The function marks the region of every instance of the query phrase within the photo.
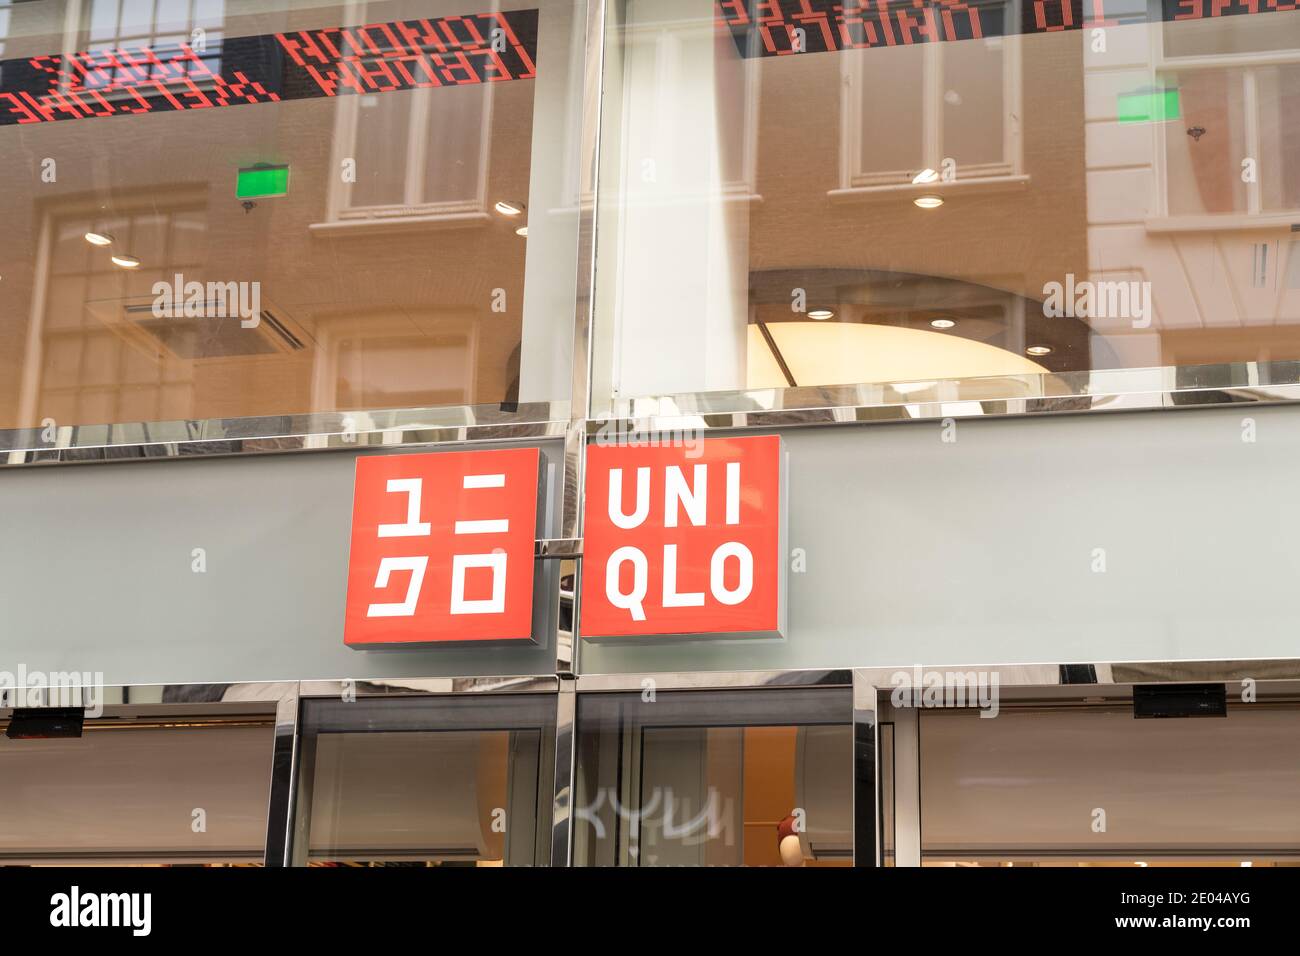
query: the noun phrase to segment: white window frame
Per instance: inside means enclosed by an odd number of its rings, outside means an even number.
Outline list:
[[[142,44],[152,49],[156,48],[159,35],[156,18],[145,32],[123,35],[120,31],[123,0],[118,0],[118,32],[110,39],[90,39],[90,20],[95,0],[69,0],[65,16],[65,29],[64,56],[91,49],[92,44],[99,46],[109,42],[118,47],[126,44],[133,47]],[[188,42],[192,42],[197,12],[197,0],[187,0],[186,28],[182,31]],[[210,60],[221,60],[221,51],[206,50],[202,53],[196,53],[211,72]],[[200,77],[193,80],[195,87],[203,91],[214,89],[216,84],[213,78]],[[123,92],[100,93],[108,103],[132,99],[131,94]],[[225,37],[226,2],[223,0],[221,37],[213,42],[223,45]],[[152,0],[155,16],[160,0]],[[66,89],[67,83],[61,85]]]
[[[737,201],[760,201],[761,197],[757,192],[758,141],[762,66],[766,59],[758,56],[746,57],[738,53],[744,84],[741,178],[723,181],[719,186],[722,199]],[[629,58],[626,52],[634,47],[653,47],[656,72],[661,75],[672,74],[682,56],[683,40],[715,39],[715,25],[712,20],[693,19],[688,22],[678,20],[640,28],[623,27],[621,40],[625,63]],[[641,198],[635,185],[640,181],[636,172],[630,165],[625,169],[627,202],[638,202]],[[630,117],[634,113],[629,103],[631,84],[625,78],[621,84],[623,90],[619,107],[621,117]],[[629,152],[627,145],[629,122],[623,122],[619,155],[627,156]],[[582,197],[584,203],[590,198],[584,193]]]
[[[467,222],[486,222],[489,218],[486,211],[494,93],[494,83],[481,83],[484,102],[481,118],[475,195],[463,199],[438,202],[422,202],[425,162],[429,145],[430,97],[441,92],[437,87],[387,93],[363,94],[343,93],[337,98],[331,164],[332,169],[341,171],[344,160],[354,157],[362,96],[403,96],[409,101],[410,109],[402,203],[356,206],[351,201],[354,184],[343,180],[341,175],[330,176],[327,223],[314,225],[314,229],[402,223],[410,225],[455,225]],[[345,3],[345,23],[365,22],[366,2]]]
[[[434,202],[423,201],[425,163],[430,145],[429,129],[430,97],[441,93],[438,89],[418,89],[407,93],[349,94],[338,97],[335,124],[333,169],[341,169],[344,160],[354,155],[363,96],[406,96],[409,101],[409,120],[403,191],[404,202],[361,206],[351,202],[354,183],[344,182],[342,176],[331,177],[329,217],[332,222],[400,220],[415,217],[456,220],[486,216],[487,188],[493,94],[492,84],[486,82],[483,86],[484,107],[481,115],[475,195],[463,199]]]
[[[1245,114],[1245,157],[1260,158],[1262,151],[1257,72],[1260,68],[1300,64],[1300,50],[1188,56],[1167,56],[1164,51],[1164,22],[1151,31],[1151,57],[1157,79],[1162,79],[1167,73],[1206,70],[1214,72],[1242,71],[1243,99]],[[1241,212],[1172,215],[1169,210],[1169,185],[1166,137],[1163,132],[1155,138],[1156,160],[1155,164],[1157,215],[1148,221],[1148,227],[1184,223],[1192,227],[1200,222],[1207,228],[1241,227],[1257,228],[1274,222],[1279,225],[1290,224],[1300,213],[1300,208],[1269,210],[1263,208],[1263,178],[1267,171],[1258,166],[1254,183],[1246,183],[1247,209]]]
[[[875,50],[853,51],[853,55],[842,57],[841,89],[840,191],[866,192],[908,190],[932,190],[936,184],[911,184],[915,173],[927,168],[939,171],[945,158],[942,142],[943,104],[942,61],[948,43],[981,42],[974,40],[929,42],[915,45],[924,59],[924,84],[920,97],[924,120],[921,154],[915,168],[870,173],[861,169],[863,122],[862,99],[864,58]],[[957,183],[979,183],[1015,182],[1023,179],[1022,96],[1021,36],[1014,28],[1020,21],[1021,0],[1002,0],[998,3],[976,1],[978,6],[1005,6],[1008,33],[999,38],[1003,45],[1003,158],[1001,162],[957,166]]]

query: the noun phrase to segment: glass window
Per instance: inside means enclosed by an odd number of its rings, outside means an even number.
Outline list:
[[[940,407],[979,411],[983,401],[1094,394],[1132,378],[1108,373],[1157,367],[1293,362],[1300,358],[1300,300],[1295,291],[1300,152],[1293,101],[1300,90],[1300,38],[1289,10],[1116,0],[1097,24],[1092,10],[1017,0],[867,4],[734,0],[609,0],[606,50],[601,148],[593,414],[636,417],[852,404],[896,404],[918,417]],[[731,189],[733,156],[752,155],[752,189]],[[1249,384],[1270,385],[1268,366]]]
[[[255,437],[232,419],[441,406],[487,406],[495,413],[531,419],[567,416],[576,286],[585,0],[516,0],[476,8],[446,0],[253,4],[231,0],[48,0],[0,8],[0,157],[10,170],[0,207],[0,428],[50,436],[66,426],[208,420],[207,434]],[[468,413],[448,410],[440,419],[465,422]]]
[[[264,857],[274,729],[274,715],[216,716],[185,714],[160,706],[127,712],[107,707],[103,717],[86,720],[80,738],[0,739],[0,865],[261,865]]]
[[[851,702],[847,689],[660,693],[649,702],[640,695],[590,694],[579,697],[576,799],[573,813],[575,865],[662,866],[672,865],[819,866],[849,865],[852,860],[852,757]]]
[[[555,698],[530,695],[501,695],[489,698],[333,701],[311,700],[305,703],[294,858],[299,864],[465,866],[544,865],[549,862],[554,745]]]
[[[990,721],[971,710],[925,710],[920,713],[922,862],[926,863],[1075,865],[1079,862],[1227,862],[1284,860],[1300,851],[1300,823],[1294,811],[1300,768],[1293,744],[1300,718],[1294,706],[1259,702],[1230,706],[1226,718],[1134,719],[1131,707],[1004,708]]]

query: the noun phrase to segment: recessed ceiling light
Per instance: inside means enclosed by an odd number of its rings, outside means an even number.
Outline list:
[[[111,261],[120,267],[130,269],[138,267],[141,263],[137,257],[123,254],[116,254],[111,257]]]
[[[924,195],[913,200],[914,204],[920,208],[925,209],[932,209],[937,208],[943,205],[944,201],[941,197],[933,195]]]
[[[516,234],[522,237],[528,237],[528,225],[523,225],[515,230]]]
[[[1051,347],[1040,345],[1035,345],[1033,346],[1029,346],[1026,350],[1027,353],[1033,355],[1046,355],[1052,352]]]
[[[84,236],[87,242],[97,246],[105,246],[109,245],[113,242],[113,238],[110,234],[88,231]]]
[[[499,213],[506,216],[516,216],[522,214],[525,208],[523,203],[502,200],[498,201],[494,204],[494,209]]]
[[[938,172],[931,168],[926,168],[919,172],[912,180],[912,184],[926,184],[934,182],[938,180],[939,176]]]
[[[936,318],[929,323],[934,329],[950,329],[956,326],[955,320],[944,318]]]
[[[808,314],[810,318],[820,321],[834,317],[834,311],[827,309],[817,309],[809,312]]]

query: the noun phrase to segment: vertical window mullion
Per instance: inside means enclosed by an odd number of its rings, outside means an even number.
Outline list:
[[[408,94],[412,101],[409,116],[407,155],[404,192],[406,205],[412,207],[423,204],[423,179],[426,156],[425,152],[428,147],[429,96],[432,95],[430,89],[417,89]]]
[[[925,64],[921,106],[924,118],[921,167],[939,170],[943,157],[942,119],[943,115],[942,83],[943,68],[940,42],[931,42],[924,45]]]
[[[1262,191],[1260,179],[1264,173],[1261,160],[1261,139],[1257,72],[1253,69],[1245,69],[1243,73],[1243,106],[1247,155],[1255,164],[1253,180],[1246,183],[1247,191],[1247,212],[1253,215],[1262,212]],[[1236,168],[1240,171],[1240,159]]]

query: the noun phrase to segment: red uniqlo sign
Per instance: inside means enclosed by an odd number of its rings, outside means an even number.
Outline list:
[[[641,635],[714,634],[779,636],[783,629],[784,593],[784,453],[780,436],[709,439],[679,447],[589,446],[587,456],[581,631],[585,637],[623,637]]]
[[[532,594],[539,455],[536,448],[424,454],[402,454],[357,458],[344,642],[352,647],[531,638]]]

